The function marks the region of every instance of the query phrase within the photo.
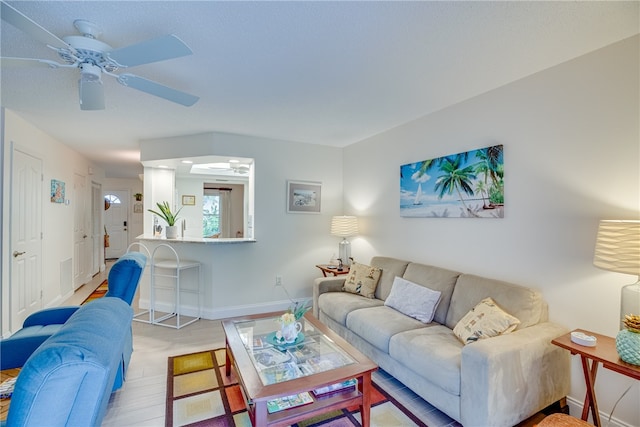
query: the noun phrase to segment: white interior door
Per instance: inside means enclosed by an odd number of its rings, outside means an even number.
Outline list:
[[[102,261],[103,236],[102,227],[102,214],[104,206],[101,187],[100,183],[92,182],[91,211],[92,212],[90,220],[91,224],[91,237],[92,251],[91,274],[92,276],[100,272]]]
[[[105,252],[105,257],[109,259],[118,258],[124,254],[128,245],[128,230],[129,194],[129,190],[105,190],[105,194],[104,198],[110,202],[110,206],[105,212],[105,224],[109,238],[109,246]]]
[[[88,223],[90,205],[88,202],[86,177],[78,174],[74,174],[74,183],[71,201],[74,208],[74,256],[73,260],[74,268],[74,289],[77,289],[84,284],[88,282],[91,276],[90,271],[90,267],[92,259],[91,254],[90,231]]]
[[[25,318],[42,307],[42,188],[43,184],[42,165],[42,160],[15,148],[12,150],[11,169],[11,215],[10,219],[11,249],[11,267],[10,272],[11,294],[11,322],[10,327],[12,331],[17,330],[22,324]]]

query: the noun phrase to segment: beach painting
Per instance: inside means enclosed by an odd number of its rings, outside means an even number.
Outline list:
[[[447,156],[407,164],[400,166],[400,216],[405,217],[472,218],[504,218],[504,175],[503,144],[488,147]]]
[[[321,182],[297,181],[287,181],[287,213],[320,213],[321,209]]]

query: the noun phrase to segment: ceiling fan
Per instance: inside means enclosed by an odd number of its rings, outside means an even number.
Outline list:
[[[127,73],[116,74],[116,70],[180,57],[192,54],[191,49],[177,37],[171,34],[116,49],[97,39],[101,34],[100,28],[93,23],[85,20],[74,20],[74,25],[81,35],[75,35],[59,38],[5,2],[0,2],[1,19],[17,28],[56,51],[62,63],[45,59],[2,57],[0,61],[1,66],[35,66],[55,68],[76,68],[80,70],[79,87],[80,106],[82,110],[101,110],[105,108],[104,91],[102,80],[103,74],[113,77],[122,85],[186,106],[191,106],[198,101],[199,97],[174,89],[136,75]]]

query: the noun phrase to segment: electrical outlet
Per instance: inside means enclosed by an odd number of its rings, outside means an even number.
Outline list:
[[[275,287],[281,287],[282,285],[282,277],[280,276],[276,276],[275,281]]]

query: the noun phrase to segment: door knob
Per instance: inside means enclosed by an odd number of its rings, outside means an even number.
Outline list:
[[[14,251],[13,254],[14,258],[24,254],[27,252],[22,252]]]
[[[83,235],[83,238],[86,239],[88,237],[85,233],[85,235]]]

